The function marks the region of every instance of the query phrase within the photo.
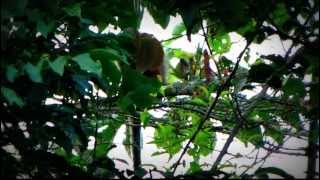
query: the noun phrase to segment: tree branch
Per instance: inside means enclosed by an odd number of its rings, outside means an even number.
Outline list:
[[[244,49],[239,55],[237,59],[237,61],[233,70],[228,78],[224,84],[218,88],[216,95],[216,96],[210,107],[209,107],[205,116],[200,122],[196,130],[187,143],[182,152],[179,158],[175,164],[174,165],[173,174],[174,174],[182,158],[187,151],[191,143],[192,142],[193,142],[197,135],[199,133],[207,119],[209,119],[211,112],[215,107],[222,92],[224,90],[230,86],[231,82],[231,81],[235,75],[237,70],[239,66],[239,64],[245,51],[246,51],[250,44],[251,44],[252,40],[249,40],[246,45]]]

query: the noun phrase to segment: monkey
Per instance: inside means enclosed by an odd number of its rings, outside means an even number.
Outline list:
[[[140,71],[141,72],[146,73],[152,75],[156,75],[161,73],[161,67],[163,63],[164,55],[164,51],[163,51],[161,43],[155,38],[151,34],[143,33],[138,33],[136,37],[136,69]]]
[[[204,50],[203,54],[204,58],[204,65],[203,70],[206,81],[206,82],[210,82],[211,81],[213,76],[213,72],[211,68],[210,69],[210,65],[209,61],[210,57],[207,51],[208,50]]]
[[[191,67],[192,63],[190,59],[190,61],[188,61],[182,58],[179,61],[179,62],[176,67],[175,69],[174,67],[174,75],[183,80],[187,80],[186,81],[190,79],[191,71]]]
[[[124,30],[125,32],[133,36],[132,40],[132,44],[128,45],[133,49],[132,54],[132,58],[130,64],[131,68],[136,70],[145,76],[153,78],[158,78],[160,75],[160,80],[164,85],[166,82],[166,66],[164,56],[164,51],[161,42],[154,37],[153,35],[145,33],[141,33],[131,28]],[[141,126],[140,128],[141,123],[139,118],[132,118],[137,115],[133,113],[131,117],[128,117],[128,121],[133,123],[132,127],[127,126],[129,133],[131,137],[130,139],[132,146],[133,168],[134,170],[138,170],[141,164],[141,143],[140,145],[141,139]]]
[[[167,68],[164,57],[164,50],[163,50],[161,42],[157,39],[151,34],[145,33],[141,33],[131,28],[129,28],[124,31],[131,33],[129,34],[133,34],[133,46],[134,50],[133,55],[133,63],[132,67],[143,74],[144,75],[148,77],[156,78],[160,75],[160,79],[163,84],[166,84],[166,76]]]

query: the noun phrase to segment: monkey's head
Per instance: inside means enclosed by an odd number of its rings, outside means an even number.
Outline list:
[[[164,52],[161,44],[153,35],[145,33],[138,33],[136,37],[136,43],[135,41],[136,51],[136,65],[136,69],[147,76],[156,77],[154,76],[160,75],[162,71],[162,67],[164,59]]]

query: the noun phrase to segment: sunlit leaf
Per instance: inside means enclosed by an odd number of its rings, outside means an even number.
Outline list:
[[[156,130],[154,135],[155,137],[154,143],[158,146],[156,147],[161,147],[168,153],[169,153],[171,159],[172,155],[173,155],[179,152],[182,147],[182,139],[179,139],[175,133],[174,132],[174,127],[170,125],[159,125],[159,126]]]
[[[149,111],[143,111],[145,112],[141,112],[140,115],[140,119],[143,125],[143,127],[146,127],[148,124],[151,118],[151,115],[147,112]]]
[[[209,104],[203,100],[199,98],[196,97],[192,99],[191,102],[195,103],[195,104],[203,106],[207,106]]]
[[[190,163],[190,168],[188,169],[188,173],[195,173],[201,171],[201,165],[200,167],[199,162],[196,162],[194,161]]]
[[[172,32],[172,35],[173,37],[181,35],[186,29],[186,28],[183,23],[179,23],[181,24],[177,24],[174,28]]]
[[[194,141],[194,144],[199,146],[199,148],[196,153],[199,153],[199,155],[207,156],[208,155],[212,152],[215,146],[216,139],[215,137],[215,133],[213,132],[204,131],[200,131],[196,137]]]
[[[214,37],[209,39],[210,45],[212,48],[214,52],[214,53],[221,54],[228,52],[230,50],[232,43],[231,45],[231,40],[229,35],[227,34],[224,34],[215,36]]]

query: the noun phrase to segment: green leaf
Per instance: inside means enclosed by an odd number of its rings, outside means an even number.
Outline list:
[[[229,34],[224,34],[220,35],[214,36],[214,38],[209,38],[209,42],[214,52],[214,53],[221,54],[228,52],[230,50],[232,43],[231,45],[231,40]]]
[[[180,59],[189,59],[193,57],[193,54],[185,51],[181,49],[171,49],[170,48],[169,53],[172,53],[173,56]]]
[[[62,9],[70,16],[80,17],[79,18],[81,17],[81,5],[80,3],[77,3],[70,5]]]
[[[108,125],[109,126],[100,133],[98,135],[96,139],[97,143],[100,144],[102,143],[107,145],[105,151],[107,151],[111,150],[111,147],[115,145],[113,145],[113,140],[118,130],[122,124],[122,123],[118,121],[114,122],[109,121]]]
[[[261,130],[258,126],[257,128],[241,129],[238,134],[237,137],[237,138],[245,144],[246,147],[247,145],[248,142],[254,145],[255,146],[260,147],[263,143],[263,137],[261,131]]]
[[[91,51],[90,52],[90,56],[95,60],[99,60],[102,66],[102,71],[104,76],[106,76],[107,80],[112,83],[112,85],[114,88],[111,89],[116,90],[115,88],[116,86],[117,87],[120,81],[121,77],[121,73],[118,65],[117,64],[118,62],[113,60],[120,60],[128,64],[127,60],[126,60],[125,56],[123,56],[117,51],[111,48],[105,49],[99,48],[101,49],[95,49]]]
[[[197,105],[202,106],[206,106],[209,104],[200,98],[196,97],[192,99],[191,102]]]
[[[200,131],[196,137],[194,143],[195,144],[199,146],[199,150],[198,151],[200,155],[202,155],[206,156],[210,154],[214,148],[215,144],[215,135],[214,137],[211,135],[215,133],[203,131]]]
[[[46,39],[48,35],[48,33],[49,33],[53,30],[54,26],[54,21],[49,22],[48,24],[43,21],[44,20],[40,20],[38,21],[37,22],[37,31],[41,33]]]
[[[49,63],[49,65],[53,71],[60,75],[61,76],[63,75],[64,71],[64,67],[67,61],[67,57],[65,56],[61,56],[57,57],[54,61]]]
[[[156,156],[161,155],[167,153],[163,151],[161,152],[157,151],[153,153],[152,152],[151,156]]]
[[[273,13],[271,15],[272,19],[273,19],[275,24],[278,26],[282,27],[287,20],[291,17],[289,16],[284,3],[280,3],[278,4],[277,4],[275,9]]]
[[[132,106],[134,103],[132,99],[128,96],[124,96],[126,97],[121,98],[117,103],[120,108],[124,111],[128,111],[132,110]]]
[[[103,60],[99,62],[101,62],[103,71],[102,71],[104,76],[106,77],[108,81],[112,83],[111,86],[114,88],[110,89],[110,93],[118,89],[116,89],[118,86],[122,76],[119,67],[116,62],[108,60]]]
[[[8,65],[6,68],[6,77],[9,82],[15,82],[13,81],[17,78],[18,74],[18,70],[12,65]]]
[[[299,112],[290,110],[288,111],[287,111],[282,114],[282,118],[292,126],[298,129],[300,129],[301,128],[300,123],[300,121]]]
[[[194,143],[200,146],[206,146],[207,143],[210,142],[211,138],[210,134],[209,134],[205,132],[200,131],[197,135],[194,141]]]
[[[294,176],[293,176],[289,174],[283,170],[275,167],[267,167],[265,168],[260,168],[257,170],[256,170],[254,174],[258,176],[265,174],[274,174],[280,176],[284,178],[290,179],[294,179]]]
[[[72,60],[74,60],[79,65],[82,70],[92,73],[97,74],[99,76],[101,76],[102,70],[101,64],[96,62],[91,58],[89,53],[82,53],[84,54],[80,54],[72,58]]]
[[[172,155],[173,155],[179,152],[182,147],[182,143],[183,139],[179,139],[176,134],[172,125],[162,125],[160,124],[157,128],[155,132],[154,137],[155,137],[154,142],[157,146],[162,148],[168,153],[169,153],[171,159]]]
[[[246,37],[246,35],[247,35],[253,32],[256,25],[257,24],[255,20],[253,19],[252,19],[248,21],[247,24],[241,27],[237,30],[238,33],[243,36]]]
[[[184,8],[182,8],[180,14],[183,20],[183,22],[186,28],[188,38],[189,36],[190,38],[191,32],[192,32],[194,27],[196,24],[196,19],[197,19],[200,7],[200,4],[196,1],[191,1],[186,3]]]
[[[109,144],[105,143],[101,144],[98,144],[96,147],[96,157],[99,158],[106,157],[108,148],[109,146]]]
[[[222,67],[227,68],[231,67],[231,65],[235,64],[230,60],[224,56],[223,56],[219,59],[219,63]]]
[[[24,106],[25,104],[23,100],[17,95],[15,91],[9,88],[2,86],[1,88],[1,92],[2,96],[6,99],[10,106],[11,105],[16,105],[20,107],[20,108]]]
[[[123,81],[121,89],[122,90],[122,94],[125,94],[126,102],[129,102],[128,99],[138,107],[143,108],[149,107],[153,102],[155,99],[155,95],[159,90],[161,86],[161,84],[158,80],[146,77],[139,72],[128,67],[124,66],[122,70],[123,70]]]
[[[90,95],[92,92],[92,84],[89,83],[89,77],[84,75],[75,74],[71,76],[73,81],[74,81],[74,85],[75,89],[76,90],[82,95]]]
[[[287,79],[282,88],[285,94],[289,96],[290,95],[295,95],[300,97],[304,96],[306,92],[305,91],[305,87],[303,82],[302,81],[302,80],[296,78],[290,77],[292,78]]]
[[[248,22],[247,11],[247,6],[248,6],[244,1],[238,0],[225,0],[223,1],[218,1],[215,3],[215,7],[216,13],[214,14],[218,17],[213,18],[221,22],[223,26],[217,28],[221,28],[218,30],[221,31],[220,29],[226,29],[223,31],[227,31],[229,32],[239,28],[247,22]]]
[[[172,32],[172,36],[174,37],[179,36],[185,31],[186,31],[186,28],[183,23],[178,23],[180,24],[177,24],[174,28]]]
[[[95,49],[91,51],[90,52],[91,57],[95,60],[101,60],[99,61],[108,60],[120,60],[128,65],[130,65],[129,64],[125,57],[123,56],[117,51],[113,49],[109,48],[104,49],[100,48],[101,49]]]
[[[35,66],[28,62],[24,67],[24,69],[27,73],[30,79],[34,82],[38,83],[42,83],[43,81],[41,73],[41,66]]]
[[[151,115],[147,112],[149,111],[143,111],[145,112],[141,112],[140,115],[140,119],[143,125],[143,127],[146,127],[148,124],[151,118]]]
[[[164,29],[168,26],[170,18],[170,15],[164,11],[153,6],[151,7],[152,6],[148,7],[148,9],[155,22],[158,24]]]
[[[156,98],[151,95],[153,87],[149,84],[144,85],[146,86],[140,86],[134,90],[132,91],[127,94],[133,101],[136,106],[142,108],[146,108],[151,106],[154,100],[156,100]]]
[[[190,168],[188,169],[188,173],[194,173],[198,172],[202,170],[201,167],[198,162],[194,161],[190,163]]]
[[[265,133],[266,135],[271,137],[273,139],[279,144],[282,144],[285,136],[284,135],[279,126],[275,127],[271,126],[272,127],[267,127]]]

